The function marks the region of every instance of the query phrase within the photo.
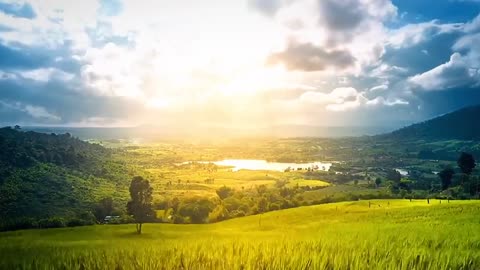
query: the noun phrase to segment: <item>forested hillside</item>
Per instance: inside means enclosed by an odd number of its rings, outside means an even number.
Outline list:
[[[449,140],[453,139],[462,140],[480,140],[480,105],[462,108],[461,109],[438,117],[430,120],[403,128],[383,136],[399,139],[422,139]]]
[[[69,133],[60,135],[31,132],[23,132],[19,127],[13,128],[8,127],[0,129],[0,214],[3,223],[23,218],[32,218],[36,219],[52,217],[73,217],[83,214],[91,208],[101,198],[111,196],[121,199],[126,197],[125,191],[126,169],[123,163],[112,158],[112,151],[101,146],[85,142],[73,137]]]

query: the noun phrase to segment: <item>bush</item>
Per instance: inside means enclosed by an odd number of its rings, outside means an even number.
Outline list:
[[[231,212],[230,215],[231,218],[244,217],[246,215],[244,211],[240,210],[235,210]]]
[[[95,215],[91,212],[89,211],[88,211],[81,213],[78,217],[83,223],[83,225],[94,225],[96,223],[96,219]]]
[[[176,214],[184,217],[188,217],[189,222],[198,224],[199,223],[206,223],[209,213],[215,208],[215,204],[208,199],[204,198],[190,198],[181,202],[179,206]]]
[[[55,217],[51,218],[43,219],[39,220],[38,224],[40,228],[58,228],[65,227],[66,223],[64,219],[62,218]]]
[[[268,210],[271,211],[279,210],[281,209],[281,205],[278,203],[270,203],[268,207]]]
[[[229,216],[229,211],[222,205],[217,205],[213,211],[209,213],[208,217],[208,221],[211,222],[215,222],[224,220],[228,218]]]
[[[121,224],[126,224],[135,223],[135,220],[132,216],[128,215],[121,215],[120,218],[111,219],[108,224],[116,225]]]
[[[0,231],[5,231],[18,230],[27,229],[38,228],[38,224],[34,219],[24,217],[26,218],[20,218],[12,220],[4,221],[0,224]]]
[[[173,223],[176,224],[186,224],[190,223],[190,222],[189,218],[184,217],[180,215],[174,215],[173,218]]]
[[[66,226],[69,227],[73,227],[82,226],[86,225],[84,221],[78,218],[73,218],[68,221],[67,220]]]

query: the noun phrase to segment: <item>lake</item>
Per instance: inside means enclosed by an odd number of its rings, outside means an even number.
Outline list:
[[[264,170],[279,171],[283,171],[288,168],[295,170],[299,168],[306,170],[309,168],[317,170],[328,171],[332,164],[332,163],[319,162],[299,163],[269,162],[265,160],[237,159],[225,159],[227,160],[215,161],[204,161],[198,163],[212,163],[219,166],[224,166],[233,167],[232,170],[236,171],[244,169],[249,170]]]

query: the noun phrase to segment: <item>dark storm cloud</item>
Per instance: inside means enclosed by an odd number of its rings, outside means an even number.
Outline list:
[[[27,3],[20,4],[18,3],[8,3],[1,1],[0,2],[0,12],[11,15],[11,16],[16,17],[23,18],[32,19],[36,18],[36,14],[31,5]]]
[[[285,51],[270,55],[267,61],[268,64],[272,64],[283,63],[287,69],[291,70],[314,71],[321,71],[329,68],[344,69],[353,65],[356,59],[351,55],[349,51],[341,50],[336,50],[328,51],[321,47],[314,46],[313,44],[307,43],[302,44],[290,43],[288,47]]]

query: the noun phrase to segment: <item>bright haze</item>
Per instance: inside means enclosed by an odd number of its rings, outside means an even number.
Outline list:
[[[74,1],[56,0],[0,1],[0,124],[5,125],[100,127],[144,126],[176,128],[215,127],[245,129],[267,128],[274,126],[382,126],[399,127],[480,102],[480,15],[480,1],[464,0],[250,0],[246,1],[204,0],[200,1],[92,0]]]

